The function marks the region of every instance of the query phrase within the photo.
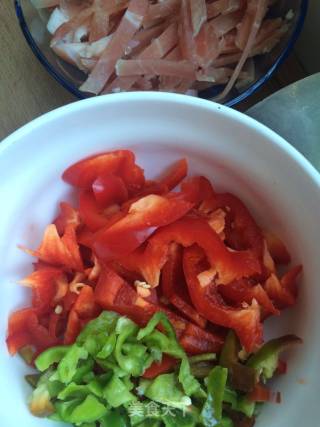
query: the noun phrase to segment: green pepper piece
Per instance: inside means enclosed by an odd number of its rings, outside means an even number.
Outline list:
[[[108,410],[97,398],[90,394],[86,397],[84,401],[77,406],[75,408],[72,412],[70,416],[70,422],[75,424],[89,422],[93,422],[98,420],[106,414]]]
[[[207,399],[203,407],[201,414],[202,421],[205,427],[209,427],[214,426],[222,419],[222,410],[224,394],[227,380],[228,372],[226,368],[219,366],[215,366],[212,370],[209,375],[207,383],[207,388],[208,394]]]
[[[183,409],[192,404],[190,397],[185,395],[185,394],[181,389],[175,373],[171,373],[167,374],[158,375],[155,379],[150,382],[148,386],[144,392],[145,396],[149,399],[167,406]]]
[[[44,351],[36,358],[35,363],[36,368],[41,372],[45,371],[47,369],[52,365],[59,362],[67,353],[71,347],[72,346],[55,346]]]
[[[251,401],[245,396],[241,396],[238,400],[237,411],[241,412],[247,416],[249,418],[250,418],[254,415],[255,407],[255,402]]]
[[[148,361],[149,357],[147,353],[147,347],[139,343],[133,343],[132,340],[136,340],[138,329],[137,325],[127,318],[122,317],[117,321],[116,332],[118,335],[114,353],[115,359],[122,370],[136,377],[141,376],[147,367],[151,362]],[[125,342],[130,338],[132,342]]]
[[[56,397],[60,400],[68,400],[71,398],[85,398],[90,392],[87,385],[79,385],[73,382],[71,382],[65,387],[63,389]]]
[[[27,364],[31,365],[35,354],[35,350],[32,346],[28,345],[26,346],[25,346],[19,350],[19,354],[22,358]]]
[[[195,427],[198,423],[198,419],[199,417],[194,407],[191,407],[184,411],[178,410],[176,409],[168,411],[167,409],[163,411],[164,413],[162,418],[165,425],[165,427]]]
[[[59,381],[51,381],[51,378],[47,385],[48,390],[51,398],[54,398],[64,389],[65,385]]]
[[[237,336],[233,330],[229,330],[227,336],[220,354],[219,361],[219,365],[223,366],[223,367],[227,368],[231,367],[234,363],[238,363],[238,354],[241,348],[241,346],[239,340]]]
[[[58,371],[60,381],[64,383],[64,384],[68,384],[73,378],[77,371],[78,365],[79,360],[83,359],[87,359],[88,355],[88,351],[84,348],[74,344],[68,350],[64,357],[60,361],[57,368],[57,373]]]
[[[249,358],[246,364],[249,367],[254,368],[257,372],[258,380],[262,375],[262,379],[265,381],[273,377],[278,365],[279,354],[285,350],[289,347],[293,345],[302,343],[301,339],[294,335],[288,335],[273,339],[266,343],[253,355]]]
[[[217,357],[215,353],[205,353],[203,354],[197,355],[189,357],[188,359],[190,364],[199,363],[199,362],[214,361],[218,358]]]
[[[140,330],[137,337],[138,341],[143,340],[147,343],[148,347],[154,347],[159,348],[163,352],[172,356],[176,358],[181,358],[185,357],[185,352],[179,344],[176,337],[175,331],[173,327],[167,317],[163,312],[156,312],[153,316],[148,323],[145,328],[141,329]],[[159,323],[161,324],[166,334],[166,335],[155,329]]]
[[[30,374],[25,376],[25,379],[32,388],[36,388],[39,380],[40,378],[40,374]]]
[[[73,377],[72,380],[73,382],[81,384],[84,382],[88,382],[92,380],[94,378],[93,369],[94,365],[94,361],[91,357],[86,360],[81,360],[78,365],[76,372]]]
[[[113,375],[105,387],[103,393],[104,398],[105,398],[110,406],[116,408],[128,402],[136,400],[136,397],[129,391],[124,383],[121,379],[114,375]]]
[[[71,422],[70,418],[73,411],[80,403],[81,405],[81,399],[72,399],[72,400],[60,402],[60,401],[56,402],[54,405],[56,412],[57,416],[61,419],[59,420],[69,423]]]
[[[181,363],[178,376],[179,381],[182,385],[183,389],[186,394],[186,395],[191,396],[198,392],[200,389],[200,384],[196,379],[191,373],[190,365],[187,357],[184,357],[181,362]]]
[[[124,415],[119,412],[119,410],[110,410],[99,420],[100,424],[100,427],[128,427],[128,424]]]
[[[104,345],[106,340],[106,336],[114,332],[115,327],[119,316],[117,313],[109,311],[104,311],[95,319],[90,321],[81,332],[77,338],[76,343],[85,348],[90,355],[94,356],[100,351]]]
[[[117,334],[113,333],[106,339],[105,343],[100,351],[96,356],[97,358],[104,359],[108,358],[112,353],[115,347],[116,343],[116,335]]]

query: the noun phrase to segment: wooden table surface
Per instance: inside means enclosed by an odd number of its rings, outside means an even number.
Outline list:
[[[15,15],[13,0],[0,0],[0,49],[2,56],[0,71],[0,141],[16,129],[44,113],[76,100],[74,96],[68,92],[50,76],[34,55],[24,39]],[[293,53],[268,83],[254,95],[239,105],[237,109],[244,111],[257,102],[286,85],[307,76],[305,72]]]

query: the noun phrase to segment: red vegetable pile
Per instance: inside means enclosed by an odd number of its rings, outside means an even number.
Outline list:
[[[30,287],[32,291],[32,305],[10,315],[7,343],[10,353],[14,354],[24,346],[32,345],[38,353],[51,346],[72,343],[86,323],[99,315],[102,310],[112,310],[129,317],[140,325],[145,325],[156,311],[165,312],[175,328],[180,343],[189,354],[220,351],[227,329],[234,329],[247,353],[252,352],[263,342],[263,321],[295,303],[297,295],[296,280],[303,267],[299,266],[290,269],[281,277],[277,272],[278,265],[290,263],[290,256],[285,246],[275,235],[262,231],[242,201],[232,193],[217,193],[205,177],[197,176],[186,179],[187,163],[185,159],[178,161],[164,177],[154,181],[146,180],[142,169],[136,163],[134,154],[128,150],[117,150],[96,155],[77,162],[63,173],[63,179],[78,191],[78,208],[62,201],[59,215],[46,229],[40,246],[35,250],[23,249],[37,259],[33,273],[21,281],[22,285]],[[166,370],[171,361],[165,360]]]

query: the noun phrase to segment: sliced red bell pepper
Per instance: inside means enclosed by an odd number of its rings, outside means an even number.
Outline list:
[[[83,270],[83,266],[76,237],[76,233],[73,225],[68,224],[62,237],[60,237],[54,224],[51,224],[46,227],[43,239],[38,249],[34,251],[25,248],[21,248],[27,253],[38,258],[42,261],[49,264],[59,266],[68,271],[72,270],[81,271]]]
[[[282,241],[275,235],[272,233],[268,231],[264,231],[263,233],[265,238],[268,249],[274,261],[278,264],[289,264],[291,260],[291,257],[286,247]]]
[[[78,210],[74,209],[70,204],[65,202],[61,202],[60,205],[60,212],[56,219],[55,218],[54,223],[60,236],[64,234],[66,230],[67,225],[72,225],[76,229],[80,224],[80,216]]]
[[[60,269],[46,266],[46,267],[36,270],[24,279],[19,282],[25,286],[28,286],[32,288],[32,302],[33,308],[35,308],[38,314],[43,313],[50,311],[55,303],[57,291],[58,283],[58,279],[63,276],[63,271]]]
[[[162,195],[167,194],[169,190],[168,187],[160,182],[154,181],[146,181],[145,186],[140,190],[136,196],[137,200],[142,197],[152,194]]]
[[[102,153],[83,159],[67,168],[62,175],[63,180],[74,186],[86,189],[90,189],[92,184],[98,176],[104,173],[117,174],[121,175],[123,171],[119,172],[124,163],[128,163],[124,169],[125,173],[128,168],[135,164],[135,156],[130,150],[118,150],[117,151]]]
[[[148,379],[152,379],[158,376],[158,375],[166,373],[172,371],[177,364],[177,360],[165,354],[164,354],[160,363],[156,362],[153,362],[151,366],[147,368],[142,377]]]
[[[71,310],[69,314],[65,333],[64,334],[64,338],[63,343],[66,345],[73,344],[80,332],[82,327],[81,322],[77,313],[76,310],[72,309]]]
[[[276,307],[280,309],[286,308],[291,306],[295,304],[297,296],[297,292],[296,281],[298,277],[302,270],[302,266],[297,266],[290,270],[279,280],[275,274],[271,274],[264,284],[264,288],[269,296],[273,301]]]
[[[247,279],[241,279],[229,284],[226,286],[223,285],[218,287],[218,290],[225,300],[227,302],[239,308],[243,302],[250,304],[254,298],[258,303],[266,312],[274,315],[278,315],[281,313],[276,309],[264,288],[259,284],[250,284],[250,281]]]
[[[182,262],[183,248],[175,243],[172,243],[169,248],[168,259],[162,270],[161,277],[161,290],[164,297],[182,314],[202,328],[205,328],[206,324],[206,320],[192,307],[190,298],[184,276]]]
[[[112,226],[97,232],[93,243],[93,247],[98,257],[106,261],[124,256],[130,253],[142,244],[158,227],[162,227],[175,221],[183,216],[192,208],[192,204],[183,200],[178,196],[169,198],[157,195],[149,195],[132,204],[127,215]]]
[[[221,208],[226,209],[230,221],[229,226],[226,230],[226,241],[233,249],[238,250],[250,249],[255,253],[258,258],[262,260],[264,247],[262,231],[261,230],[256,223],[254,219],[242,201],[234,195],[229,193],[217,193],[214,197],[204,202],[202,208],[214,210]]]
[[[98,204],[91,190],[81,190],[79,197],[79,211],[81,219],[90,231],[94,232],[104,227],[109,227],[126,215],[119,209],[111,210],[104,211]]]
[[[109,173],[105,173],[98,176],[92,185],[93,194],[99,207],[105,208],[113,204],[120,204],[128,199],[128,191],[124,182],[122,178],[118,176]]]
[[[222,337],[216,333],[206,331],[194,324],[188,322],[183,333],[180,338],[180,343],[187,353],[194,355],[206,353],[210,353],[219,352],[221,349],[224,341]]]
[[[186,159],[182,159],[178,161],[169,169],[169,170],[162,179],[159,180],[160,185],[164,185],[165,186],[170,190],[174,189],[186,176],[188,172],[188,165]]]
[[[99,309],[95,301],[93,287],[86,285],[82,287],[73,307],[73,308],[77,313],[80,318],[87,318],[91,319],[95,317],[99,314]]]
[[[10,354],[14,354],[27,344],[35,347],[37,351],[42,351],[51,346],[57,345],[58,341],[55,337],[51,336],[46,328],[40,324],[35,309],[30,308],[17,311],[12,314],[9,319],[8,330],[7,344]]]
[[[292,268],[283,275],[280,281],[281,284],[283,288],[290,292],[294,297],[297,297],[298,292],[297,285],[297,280],[303,270],[302,265],[299,265]]]
[[[202,176],[196,176],[191,178],[190,178],[182,183],[181,188],[182,193],[184,193],[186,200],[188,200],[196,205],[197,205],[205,200],[210,199],[214,197],[215,193],[213,188],[209,180]]]
[[[179,295],[173,294],[170,298],[169,300],[172,305],[182,314],[187,318],[199,326],[199,327],[204,329],[206,326],[206,319],[197,312],[190,304],[186,303],[184,299],[182,299]]]
[[[123,180],[129,192],[129,195],[132,196],[139,192],[143,188],[145,184],[144,170],[142,168],[135,164],[135,156],[127,156],[123,162],[120,167],[118,174]]]
[[[215,232],[204,219],[198,218],[185,217],[174,223],[160,229],[149,239],[147,247],[144,254],[144,262],[141,262],[140,270],[147,282],[153,286],[157,286],[159,282],[160,271],[167,260],[169,246],[171,242],[176,242],[185,247],[191,246],[196,243],[203,249],[212,267],[216,270],[218,277],[218,282],[225,284],[244,277],[248,277],[261,271],[260,263],[250,249],[240,252],[230,252]]]
[[[242,344],[248,352],[252,351],[261,343],[262,337],[262,326],[260,322],[260,310],[258,304],[254,303],[246,308],[235,308],[227,306],[218,292],[217,286],[213,285],[201,286],[197,275],[203,271],[205,257],[205,253],[197,245],[189,248],[185,249],[183,261],[183,265],[191,299],[198,312],[207,319],[215,324],[227,327],[235,330]]]

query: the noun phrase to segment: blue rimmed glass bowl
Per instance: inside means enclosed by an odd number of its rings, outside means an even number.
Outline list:
[[[86,75],[75,67],[67,63],[57,56],[50,48],[50,41],[51,37],[46,28],[46,23],[48,19],[48,12],[44,10],[37,10],[32,4],[30,0],[14,0],[17,16],[23,33],[33,52],[51,75],[65,88],[80,99],[90,97],[90,95],[79,90],[79,87],[86,77]],[[308,5],[308,0],[278,0],[275,6],[272,7],[269,13],[271,17],[281,16],[285,16],[288,11],[292,10],[294,14],[290,24],[289,30],[281,40],[279,44],[269,53],[259,56],[254,59],[255,63],[256,77],[254,82],[242,87],[238,90],[235,86],[223,103],[229,106],[233,106],[247,98],[263,85],[270,77],[291,51],[302,29]],[[224,87],[220,85],[202,91],[198,94],[201,98],[210,99],[214,98]]]

